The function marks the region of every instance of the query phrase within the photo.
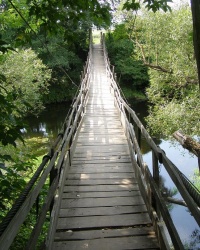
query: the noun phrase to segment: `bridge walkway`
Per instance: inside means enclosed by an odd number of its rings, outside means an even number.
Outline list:
[[[130,156],[127,139],[125,135],[120,121],[118,112],[114,105],[114,98],[110,92],[109,80],[106,75],[106,69],[103,57],[103,53],[100,45],[93,45],[93,60],[92,77],[90,85],[88,101],[77,141],[77,143],[71,166],[66,179],[60,207],[52,249],[92,249],[97,250],[116,249],[159,249],[157,239],[143,199],[138,186]]]

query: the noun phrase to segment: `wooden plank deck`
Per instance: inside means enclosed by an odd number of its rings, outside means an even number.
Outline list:
[[[86,111],[80,131],[75,152],[70,170],[65,183],[64,191],[62,198],[53,246],[53,249],[92,249],[96,250],[119,249],[159,249],[157,240],[145,205],[140,193],[131,161],[127,140],[125,136],[120,122],[118,113],[114,105],[114,100],[108,85],[101,47],[95,46],[94,51],[93,74]]]

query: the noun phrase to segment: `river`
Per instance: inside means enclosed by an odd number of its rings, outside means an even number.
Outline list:
[[[28,117],[26,121],[29,127],[25,133],[26,137],[44,137],[55,138],[61,128],[65,118],[68,112],[70,104],[68,103],[62,103],[60,104],[55,104],[47,106],[45,110],[37,117]],[[181,206],[177,205],[171,205],[170,208],[170,213],[183,242],[185,246],[185,249],[190,249],[195,250],[200,249],[200,232],[199,227],[193,218],[188,211],[186,207]],[[162,138],[156,138],[156,144],[160,146],[165,152],[168,157],[179,169],[183,173],[191,180],[195,170],[198,166],[197,158],[188,153],[188,151],[183,149],[179,144],[173,141],[169,140],[165,140]],[[137,103],[131,105],[142,122],[145,124],[144,118],[147,114],[147,103]],[[162,165],[160,165],[160,174],[165,187],[169,190],[174,191],[174,185],[167,173]],[[150,150],[143,140],[142,143],[142,149],[144,160],[148,166],[151,166],[151,155]],[[178,193],[172,197],[176,198],[181,198],[179,193]]]

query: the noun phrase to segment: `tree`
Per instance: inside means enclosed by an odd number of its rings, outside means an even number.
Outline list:
[[[49,69],[47,69],[37,57],[33,51],[29,49],[30,50],[23,50],[16,52],[10,52],[4,55],[1,55],[0,68],[0,105],[1,109],[0,124],[0,168],[4,168],[5,162],[13,160],[8,150],[7,154],[3,151],[4,147],[8,145],[17,146],[16,140],[19,139],[23,141],[22,135],[20,130],[25,126],[22,121],[23,117],[29,112],[38,112],[38,109],[42,109],[42,97],[41,93],[47,91],[48,81],[51,73]]]
[[[1,85],[6,89],[7,93],[13,93],[14,98],[13,103],[20,110],[21,114],[25,115],[29,112],[36,112],[42,108],[42,94],[47,93],[48,87],[48,82],[52,72],[48,69],[31,49],[21,50],[17,52],[10,52],[3,56],[3,59],[1,63],[0,74],[4,75],[6,80]]]
[[[191,0],[191,7],[193,22],[193,43],[195,54],[197,66],[198,77],[199,85],[199,90],[200,88],[200,4],[199,0]],[[126,1],[124,5],[124,9],[129,10],[134,10],[136,11],[140,9],[142,4],[149,10],[151,10],[155,12],[160,9],[161,9],[165,12],[171,9],[168,3],[173,2],[173,0],[160,0],[162,1],[156,0],[144,0],[140,1],[134,0],[130,0],[132,1]]]
[[[193,55],[192,30],[192,19],[190,10],[188,6],[184,6],[179,10],[168,13],[158,13],[154,14],[145,12],[135,21],[131,19],[127,25],[131,34],[131,39],[137,43],[137,53],[145,65],[149,67],[150,85],[147,89],[148,98],[153,105],[150,109],[150,115],[148,118],[148,125],[154,132],[166,135],[171,135],[175,130],[182,129],[186,134],[195,135],[199,134],[200,130],[198,119],[199,115],[199,104],[198,79],[196,65]],[[134,28],[132,28],[134,21]]]
[[[193,37],[195,54],[197,65],[198,72],[199,86],[199,90],[200,88],[200,2],[197,0],[191,0],[191,6],[193,21],[193,31],[194,35]]]
[[[161,9],[165,12],[172,9],[171,8],[171,7],[167,4],[173,1],[171,0],[144,0],[140,1],[136,0],[130,0],[132,1],[127,0],[124,4],[124,5],[123,9],[130,10],[137,10],[141,9],[142,4],[143,5],[149,10],[153,10],[151,11],[155,12]]]
[[[111,64],[115,66],[115,72],[117,73],[118,79],[120,82],[121,86],[126,93],[134,92],[143,93],[148,84],[149,81],[146,67],[142,65],[142,61],[136,57],[135,50],[135,46],[134,42],[130,41],[127,29],[125,24],[120,24],[115,26],[115,30],[108,33],[106,37],[106,44],[111,62]],[[143,100],[145,97],[143,94]],[[141,99],[141,94],[140,97]]]

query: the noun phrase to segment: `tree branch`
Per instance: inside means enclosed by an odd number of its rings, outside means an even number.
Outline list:
[[[167,202],[179,205],[187,207],[187,205],[184,200],[181,200],[170,197],[164,197]]]
[[[184,132],[181,131],[175,131],[177,132],[173,133],[174,138],[180,143],[183,147],[184,148],[188,150],[192,153],[196,155],[198,157],[199,173],[200,171],[200,143],[197,142],[190,137],[182,133]]]
[[[158,65],[148,64],[150,63],[144,62],[143,63],[144,65],[149,67],[158,71],[161,71],[165,73],[171,73],[169,74],[173,73],[172,70],[169,70],[162,67]]]
[[[158,65],[155,65],[147,62],[146,59],[145,52],[143,47],[142,44],[139,43],[138,38],[136,32],[135,34],[135,42],[138,46],[140,49],[142,56],[143,64],[146,66],[156,70],[159,71],[166,73],[172,74],[174,72],[170,69],[171,70],[167,69],[166,69]],[[132,40],[131,38],[132,42],[134,42],[133,39]]]
[[[180,131],[175,131],[177,132],[173,133],[174,138],[177,139],[182,146],[197,156],[200,156],[200,144],[194,140],[190,137],[182,133],[184,132]]]

